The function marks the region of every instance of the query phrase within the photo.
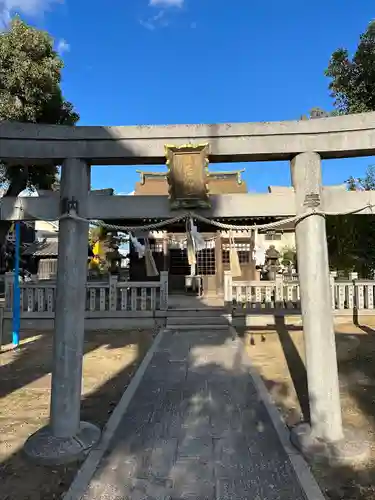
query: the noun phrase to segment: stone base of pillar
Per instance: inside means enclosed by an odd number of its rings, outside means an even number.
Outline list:
[[[364,436],[360,431],[352,429],[344,429],[344,439],[336,442],[327,442],[317,438],[313,435],[310,425],[306,423],[301,423],[292,429],[290,437],[293,446],[299,450],[309,462],[321,462],[329,464],[331,466],[356,465],[361,463],[368,458],[370,451],[370,445]]]
[[[66,438],[57,437],[52,434],[52,430],[50,426],[44,427],[29,437],[24,446],[24,451],[28,458],[40,465],[60,465],[82,460],[99,440],[101,432],[99,428],[90,423],[81,421],[79,432],[74,436]]]

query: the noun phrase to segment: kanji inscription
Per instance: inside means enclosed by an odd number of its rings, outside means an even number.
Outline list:
[[[210,206],[207,185],[208,149],[208,145],[195,145],[191,144],[182,146],[166,146],[166,152],[168,171],[169,192],[172,209],[208,208]]]

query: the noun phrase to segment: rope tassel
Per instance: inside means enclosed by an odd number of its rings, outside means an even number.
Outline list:
[[[230,255],[230,270],[233,278],[234,277],[239,277],[242,275],[237,249],[236,249],[233,235],[230,231],[229,235]]]
[[[145,238],[145,251],[144,255],[145,259],[146,275],[149,277],[155,277],[159,275],[153,255],[149,245],[149,241],[148,238]]]
[[[137,238],[131,234],[130,233],[129,237],[132,244],[134,248],[138,255],[139,260],[140,259],[144,256],[145,252],[145,246],[141,244]]]

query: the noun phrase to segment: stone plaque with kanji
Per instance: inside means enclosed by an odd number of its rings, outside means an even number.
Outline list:
[[[184,209],[209,208],[210,206],[207,183],[208,157],[208,145],[195,145],[191,144],[182,146],[166,146],[166,152],[168,172],[169,195],[172,209]]]

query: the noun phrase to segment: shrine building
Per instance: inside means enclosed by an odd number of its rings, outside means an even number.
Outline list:
[[[234,244],[237,251],[241,270],[241,276],[232,278],[237,281],[260,280],[260,273],[254,258],[254,238],[251,231],[239,229],[230,233],[219,229],[213,225],[195,221],[198,229],[205,241],[205,248],[197,252],[196,266],[195,273],[201,279],[203,295],[223,295],[224,272],[230,268],[230,235],[234,240]],[[142,243],[143,237],[147,236],[158,271],[168,270],[169,275],[169,293],[180,293],[186,290],[187,278],[192,274],[187,255],[185,222],[181,221],[169,226],[165,229],[137,235]],[[248,193],[246,182],[240,177],[244,170],[234,170],[232,171],[207,171],[207,188],[208,196],[213,195]],[[139,171],[140,177],[134,188],[134,196],[161,196],[170,197],[170,189],[167,173]],[[295,248],[294,227],[286,226],[277,231],[259,232],[256,239],[256,245],[262,247],[265,251],[273,244],[279,251],[286,247]],[[153,279],[147,276],[144,260],[139,258],[134,246],[130,245],[130,252],[129,275],[131,281],[149,281]],[[245,218],[223,218],[218,221],[239,226],[266,224],[278,219],[274,217],[249,217]],[[155,219],[141,220],[140,224],[145,224],[158,221]],[[290,188],[275,188],[269,187],[269,192]]]

